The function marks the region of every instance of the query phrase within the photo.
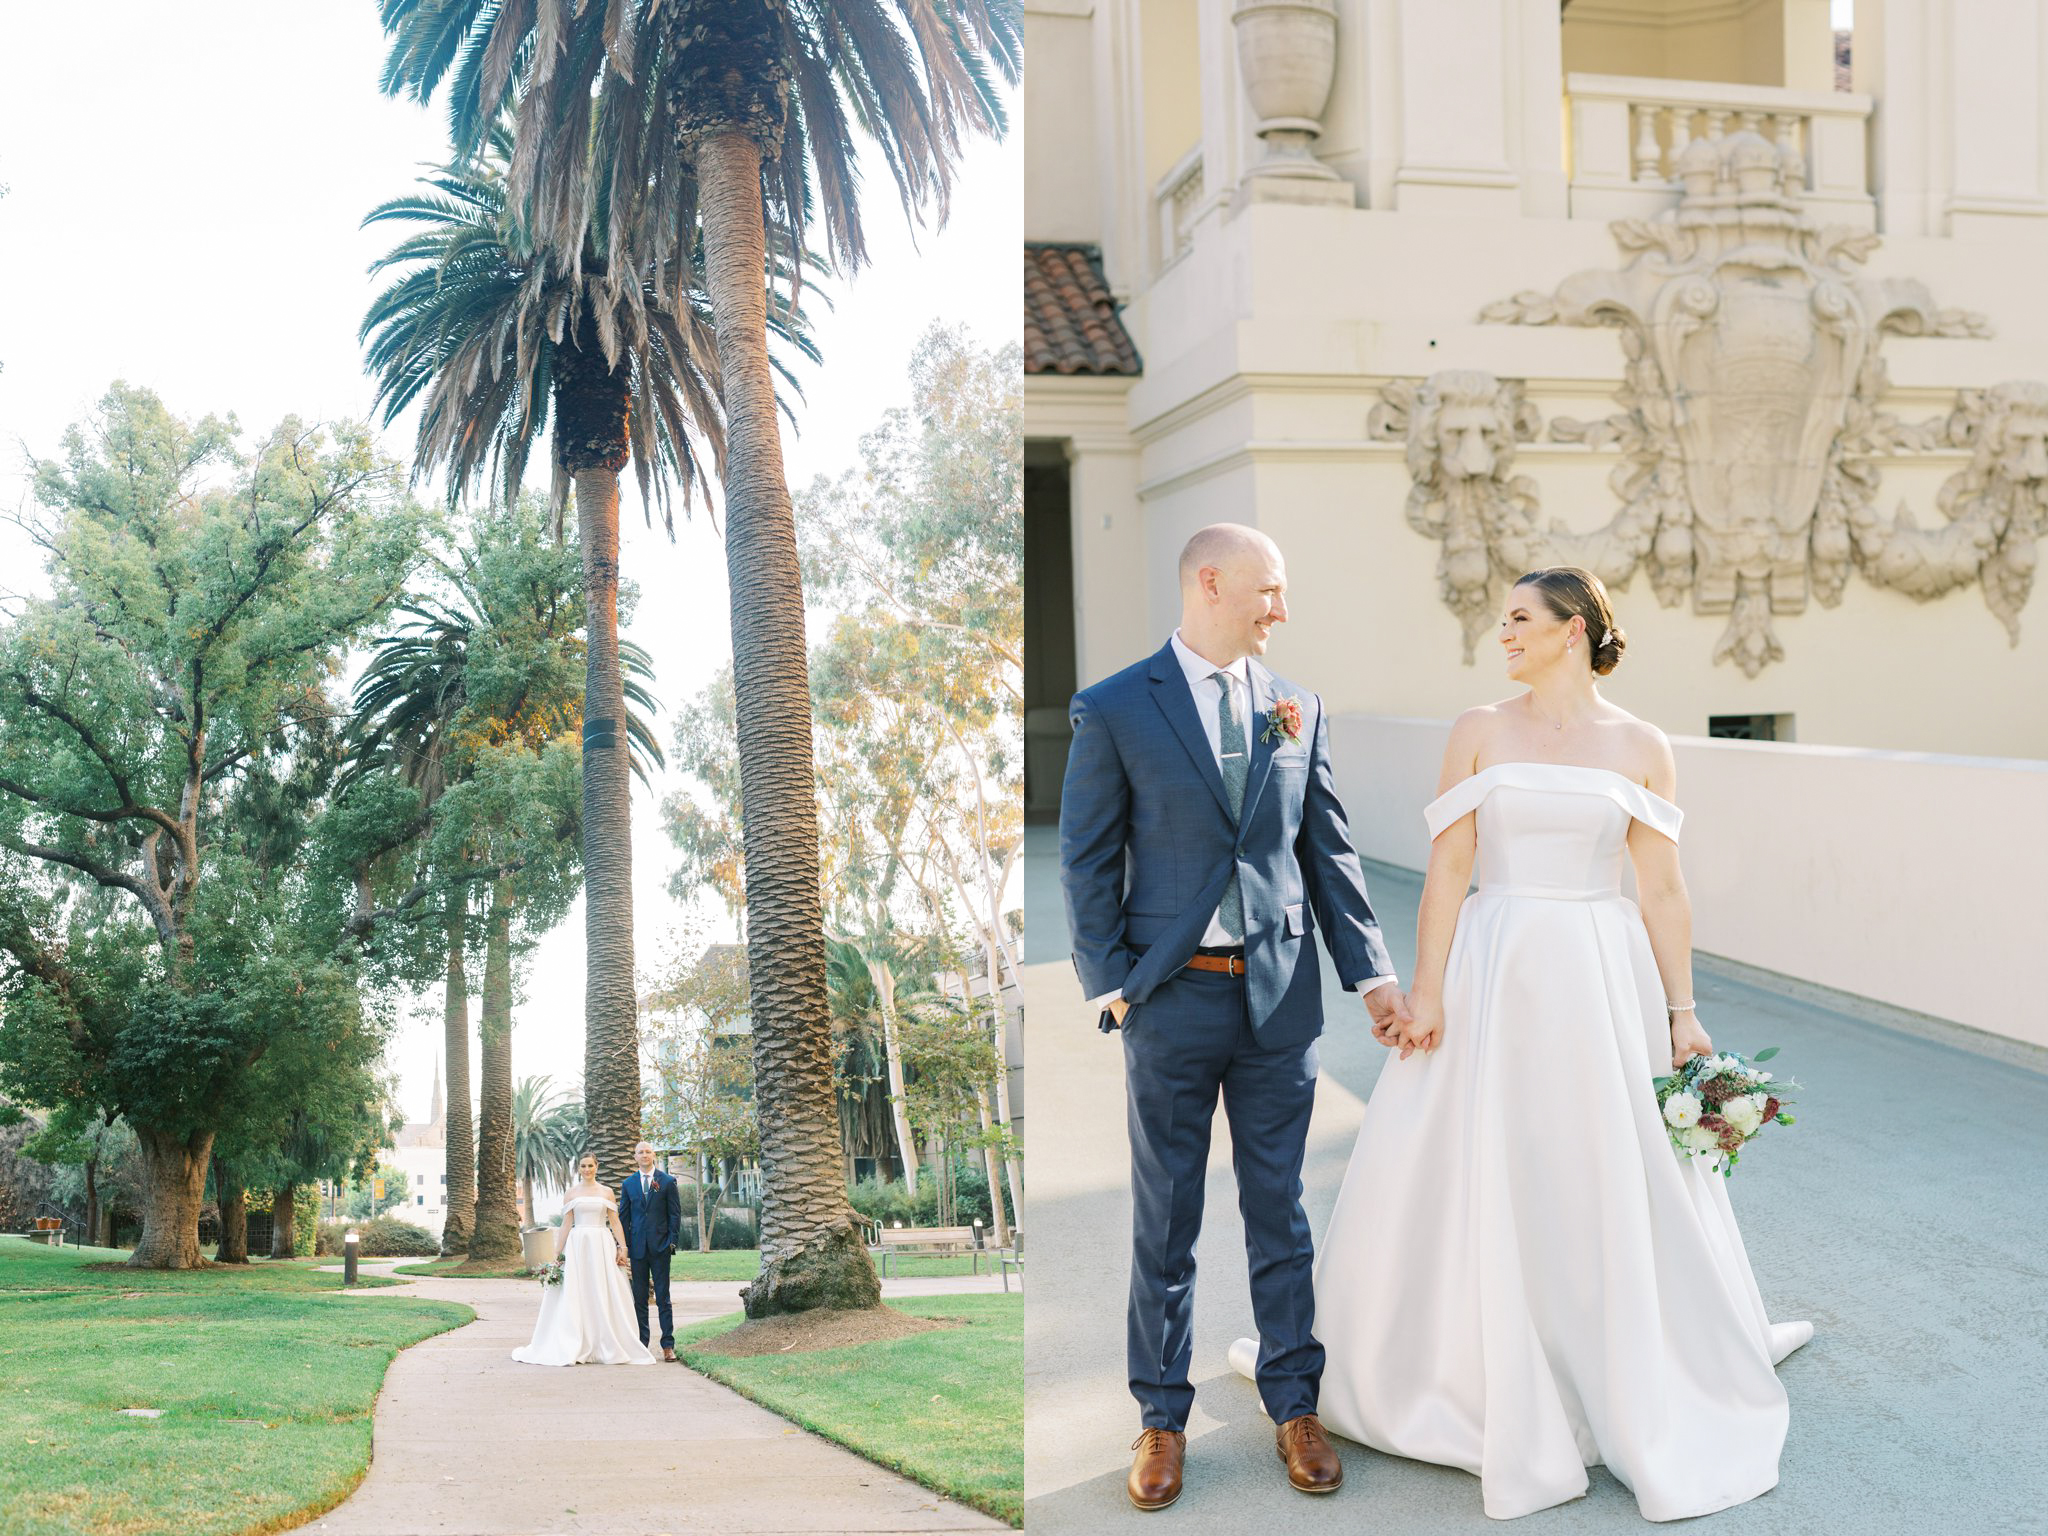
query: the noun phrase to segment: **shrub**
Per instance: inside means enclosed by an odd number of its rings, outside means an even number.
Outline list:
[[[361,1222],[337,1221],[319,1223],[317,1253],[339,1257],[343,1252],[343,1233],[352,1228],[359,1234],[358,1257],[439,1257],[439,1240],[421,1227],[396,1217],[385,1215]]]
[[[901,1220],[904,1226],[938,1226],[938,1193],[936,1181],[922,1168],[914,1201],[901,1181],[861,1180],[849,1190],[849,1202],[860,1215],[886,1226]],[[993,1227],[993,1217],[986,1175],[980,1167],[962,1161],[954,1165],[955,1224],[966,1226],[979,1219],[985,1230]]]

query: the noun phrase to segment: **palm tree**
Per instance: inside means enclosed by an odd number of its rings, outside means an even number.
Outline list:
[[[512,1114],[515,1149],[515,1170],[529,1222],[535,1222],[535,1188],[563,1188],[568,1184],[588,1138],[581,1105],[564,1092],[554,1088],[547,1076],[521,1078],[514,1095]]]
[[[435,563],[447,587],[445,601],[417,599],[399,607],[410,622],[379,642],[357,690],[353,773],[378,762],[431,764],[419,781],[438,800],[470,771],[478,744],[512,739],[535,749],[574,724],[574,695],[564,687],[556,664],[578,620],[573,583],[545,562],[517,569],[509,581],[492,563],[535,535],[530,512],[517,510],[479,528],[471,541]],[[480,1262],[503,1258],[517,1248],[511,1060],[511,930],[519,893],[513,880],[492,878],[485,924],[485,969],[479,1055],[479,1116],[474,1169],[449,1157],[450,1216],[460,1198],[466,1208],[461,1247]],[[450,894],[450,993],[446,1016],[451,1144],[458,1106],[466,1139],[469,1101],[466,992],[457,994],[467,873],[459,867],[445,871]],[[628,763],[644,785],[663,758],[649,718],[658,706],[650,691],[651,663],[642,647],[618,642]],[[472,658],[482,650],[494,650],[487,693],[472,686]],[[472,866],[489,862],[471,846],[462,855]],[[443,1237],[443,1253],[455,1254],[457,1238]],[[502,653],[518,650],[509,670]]]
[[[640,1084],[634,975],[626,696],[617,621],[619,563],[618,472],[631,460],[647,507],[659,504],[670,532],[669,481],[681,487],[686,506],[705,475],[704,446],[718,464],[723,427],[709,373],[710,329],[704,305],[691,299],[684,281],[686,251],[673,250],[640,265],[612,262],[595,235],[608,200],[588,211],[565,252],[537,256],[506,211],[505,180],[513,147],[501,123],[469,146],[477,158],[421,179],[427,190],[375,208],[364,223],[406,221],[422,226],[372,268],[402,272],[375,301],[361,326],[386,425],[420,399],[415,476],[446,463],[451,501],[489,468],[508,500],[515,498],[535,441],[553,418],[553,504],[558,515],[573,484],[581,546],[588,641],[583,710],[583,843],[586,945],[586,1100],[602,1178],[623,1178],[640,1132]],[[815,355],[792,316],[777,331],[802,352]]]
[[[393,771],[420,796],[421,817],[429,816],[447,781],[447,744],[452,722],[466,700],[462,684],[465,655],[455,631],[433,632],[430,620],[426,632],[393,635],[380,642],[355,691],[350,762],[336,790],[378,767]],[[467,928],[467,884],[448,884],[441,932],[445,956],[444,1002],[446,1215],[440,1244],[444,1258],[468,1252],[477,1186],[468,1039]]]
[[[606,203],[606,255],[615,271],[694,252],[699,223],[726,422],[724,489],[747,876],[747,924],[762,1131],[763,1271],[745,1295],[748,1314],[879,1304],[879,1291],[843,1188],[833,1096],[803,604],[794,522],[776,425],[767,327],[776,312],[760,282],[772,251],[799,252],[814,214],[843,268],[866,259],[856,200],[856,127],[879,148],[908,210],[934,203],[943,217],[964,129],[1000,132],[1006,124],[988,65],[1014,83],[1022,60],[1020,0],[617,0],[605,6],[460,0],[381,0],[381,20],[392,40],[383,87],[428,101],[449,72],[451,125],[458,154],[479,152],[516,86],[510,200],[539,247],[574,269],[594,203]]]

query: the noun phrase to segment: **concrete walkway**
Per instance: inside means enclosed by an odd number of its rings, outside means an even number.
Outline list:
[[[407,1349],[394,1361],[376,1405],[372,1466],[350,1499],[304,1528],[331,1536],[522,1536],[526,1533],[600,1533],[604,1536],[654,1536],[658,1533],[935,1533],[1008,1531],[1010,1527],[808,1433],[683,1366],[548,1369],[515,1362],[509,1352],[529,1338],[539,1306],[539,1286],[512,1280],[417,1278],[400,1287],[352,1293],[353,1304],[375,1306],[380,1298],[406,1295],[465,1302],[479,1314],[475,1322]],[[738,1309],[739,1284],[692,1282],[672,1287],[677,1328]],[[884,1298],[1000,1290],[994,1278],[886,1281]],[[388,1273],[392,1266],[365,1264],[366,1273]]]
[[[1796,1125],[1746,1158],[1731,1188],[1758,1280],[1773,1318],[1813,1320],[1818,1337],[1780,1368],[1793,1411],[1778,1487],[1765,1497],[1711,1518],[1715,1533],[2008,1533],[2048,1531],[2048,1448],[2039,1410],[2048,1389],[2048,1256],[2039,1201],[2048,1184],[2048,1054],[2019,1047],[1966,1050],[1967,1034],[1705,959],[1698,975],[1703,1020],[1717,1043],[1746,1053],[1779,1044],[1774,1069],[1803,1083]],[[1121,1049],[1082,1011],[1071,966],[1063,960],[1024,968],[1031,1051],[1032,1286],[1027,1322],[1027,1529],[1035,1536],[1089,1536],[1142,1528],[1184,1536],[1252,1531],[1417,1533],[1499,1531],[1483,1514],[1476,1477],[1343,1444],[1348,1484],[1336,1497],[1310,1499],[1288,1489],[1256,1393],[1223,1359],[1230,1340],[1253,1332],[1226,1122],[1217,1115],[1202,1239],[1186,1493],[1169,1512],[1138,1516],[1122,1492],[1138,1415],[1124,1381],[1124,1315],[1130,1210]],[[1361,1003],[1326,977],[1328,1029],[1304,1181],[1311,1226],[1321,1235],[1384,1052],[1369,1039]],[[1626,1489],[1596,1468],[1589,1497],[1515,1522],[1518,1533],[1641,1531],[1646,1527]],[[1418,876],[1370,865],[1369,884],[1404,981],[1411,973]]]

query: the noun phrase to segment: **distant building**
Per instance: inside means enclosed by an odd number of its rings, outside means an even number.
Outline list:
[[[426,1122],[406,1122],[395,1134],[392,1145],[379,1155],[378,1162],[401,1170],[406,1183],[403,1199],[388,1212],[439,1236],[446,1218],[446,1111],[440,1060],[437,1052],[430,1115]]]

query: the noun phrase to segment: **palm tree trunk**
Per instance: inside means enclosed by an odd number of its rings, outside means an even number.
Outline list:
[[[446,1065],[445,1130],[446,1215],[441,1246],[442,1257],[455,1257],[467,1251],[473,1226],[477,1184],[469,1063],[468,995],[465,962],[466,896],[453,896],[447,922],[447,970],[444,1011]]]
[[[145,1204],[142,1234],[127,1266],[142,1269],[197,1269],[205,1264],[198,1245],[197,1222],[215,1133],[209,1130],[182,1137],[169,1132],[135,1126],[145,1175]]]
[[[582,819],[586,945],[586,1034],[585,1099],[590,1149],[597,1155],[599,1181],[615,1186],[633,1167],[632,1149],[641,1135],[641,1090],[634,964],[629,754],[618,640],[617,601],[619,575],[618,470],[625,456],[622,430],[617,463],[578,466],[574,473],[576,509],[583,564],[587,633],[582,776]]]
[[[222,1264],[248,1264],[250,1260],[248,1249],[246,1192],[227,1163],[217,1158],[214,1162],[214,1176],[220,1225],[220,1232],[215,1261]]]
[[[630,770],[617,616],[620,565],[618,472],[629,462],[630,397],[628,376],[605,360],[593,312],[586,306],[570,339],[555,352],[556,455],[573,477],[586,613],[586,674],[583,716],[581,803],[586,956],[584,1092],[588,1149],[597,1156],[599,1181],[616,1186],[632,1171],[632,1150],[641,1134],[642,1107],[633,937]]]
[[[749,985],[762,1165],[761,1274],[743,1295],[750,1318],[809,1309],[879,1306],[879,1287],[845,1194],[834,1092],[818,857],[819,842],[801,577],[791,503],[784,476],[767,342],[760,145],[746,132],[711,133],[695,145],[706,237],[705,274],[713,312],[726,415],[726,533],[744,836]]]
[[[514,1185],[515,1157],[510,1032],[511,1027],[510,924],[512,898],[504,880],[493,885],[487,927],[485,973],[480,1032],[480,1107],[477,1162],[478,1190],[468,1257],[475,1262],[496,1262],[519,1252]]]

